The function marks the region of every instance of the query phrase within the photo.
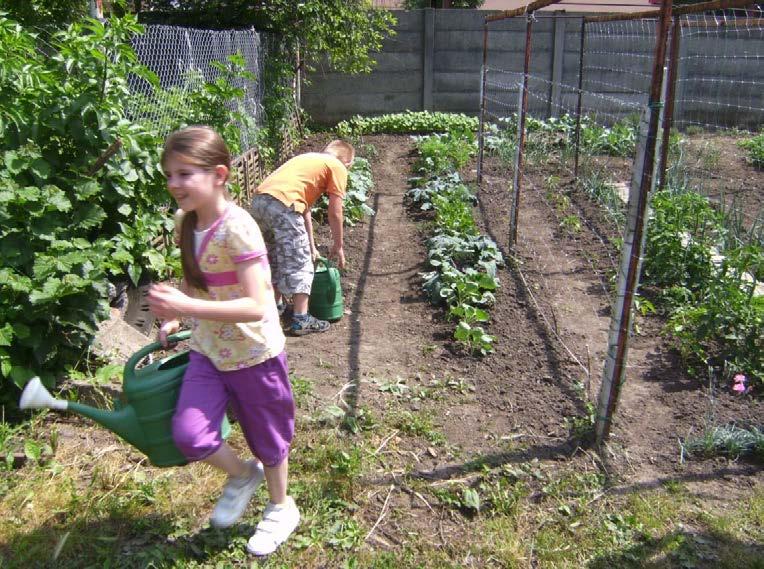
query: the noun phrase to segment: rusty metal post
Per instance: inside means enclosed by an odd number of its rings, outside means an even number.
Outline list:
[[[675,104],[676,82],[678,75],[678,65],[681,30],[681,19],[675,15],[671,32],[671,50],[669,56],[669,63],[664,113],[660,161],[658,169],[659,181],[659,189],[665,188],[668,166],[668,161],[670,134],[673,121],[674,108]]]
[[[478,150],[477,173],[477,181],[478,187],[482,182],[482,177],[484,153],[484,128],[485,114],[486,92],[487,70],[487,56],[488,28],[487,23],[484,23],[483,36],[483,55],[481,71],[480,100],[479,128],[478,135]]]
[[[517,241],[519,211],[519,207],[522,181],[523,155],[525,142],[525,126],[528,102],[528,83],[531,54],[532,24],[534,19],[533,12],[526,13],[526,35],[523,77],[521,88],[521,99],[518,117],[518,135],[514,177],[513,184],[514,196],[512,212],[511,229],[509,248],[510,252],[513,249]]]
[[[578,87],[577,96],[576,116],[574,172],[574,177],[577,181],[579,171],[580,133],[581,127],[582,90],[583,82],[584,57],[586,25],[586,20],[582,17],[580,33],[580,44],[579,67]]]
[[[634,163],[639,175],[634,181],[639,183],[638,190],[632,185],[629,200],[630,215],[622,253],[621,264],[618,280],[617,297],[610,329],[608,352],[599,396],[595,429],[597,445],[601,445],[609,436],[613,417],[616,411],[622,385],[625,379],[628,344],[632,321],[632,310],[640,271],[642,251],[644,245],[647,207],[655,166],[655,150],[660,119],[661,95],[667,38],[672,15],[672,0],[663,0],[660,12],[660,21],[653,65],[651,86],[647,112],[649,113],[645,139],[644,150]]]

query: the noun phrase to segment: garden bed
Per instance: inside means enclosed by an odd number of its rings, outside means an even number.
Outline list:
[[[632,345],[626,383],[609,445],[599,457],[584,444],[590,415],[586,392],[596,397],[609,320],[606,280],[616,256],[611,225],[598,217],[599,208],[573,192],[570,205],[592,224],[568,232],[542,185],[549,172],[530,173],[520,212],[517,265],[499,269],[500,283],[487,331],[496,337],[495,352],[485,357],[470,356],[453,338],[453,323],[426,300],[420,274],[426,270],[427,217],[407,209],[404,197],[415,156],[409,136],[374,135],[357,144],[360,155],[370,159],[375,185],[369,204],[376,215],[346,230],[347,269],[342,276],[346,314],[328,333],[288,339],[288,353],[298,407],[298,425],[291,462],[292,490],[304,515],[299,531],[266,565],[304,567],[471,567],[642,566],[655,556],[667,556],[667,567],[689,558],[697,567],[736,566],[737,560],[763,560],[761,519],[762,473],[757,464],[720,458],[682,461],[678,439],[702,431],[711,412],[715,423],[755,421],[762,416],[761,400],[732,395],[720,385],[711,399],[706,384],[689,378],[659,334],[661,322],[653,317],[638,319],[639,332]],[[200,464],[183,470],[159,470],[136,464],[134,453],[117,452],[125,446],[79,420],[48,415],[45,428],[60,431],[57,456],[65,475],[80,477],[67,490],[72,498],[28,497],[35,479],[49,485],[48,472],[27,464],[4,490],[2,537],[12,551],[41,552],[30,560],[49,559],[51,547],[71,532],[68,543],[61,544],[61,566],[101,563],[119,553],[127,566],[186,564],[248,566],[243,544],[260,516],[262,492],[240,525],[221,535],[204,525],[221,478]],[[506,254],[509,173],[490,158],[474,217]],[[330,135],[316,135],[297,151],[320,150]],[[329,244],[327,227],[316,227],[318,246]],[[734,520],[722,531],[713,532],[728,517]],[[232,443],[243,449],[242,437],[235,432]],[[101,542],[86,539],[96,530]],[[462,178],[475,180],[469,167]]]

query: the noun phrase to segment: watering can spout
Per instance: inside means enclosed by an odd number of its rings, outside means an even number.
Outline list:
[[[19,405],[21,409],[49,408],[59,410],[68,410],[90,418],[122,438],[127,442],[142,451],[147,453],[147,445],[134,410],[130,405],[114,411],[101,410],[87,405],[54,398],[43,385],[38,377],[34,377],[27,384],[22,394]]]

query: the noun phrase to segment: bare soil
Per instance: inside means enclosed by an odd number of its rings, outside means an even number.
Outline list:
[[[503,268],[489,332],[497,337],[497,352],[481,359],[467,355],[452,342],[453,325],[422,295],[420,272],[426,270],[425,225],[403,200],[413,158],[411,141],[404,136],[368,136],[364,141],[377,149],[371,161],[375,186],[372,206],[376,213],[368,222],[346,230],[346,254],[350,263],[342,278],[348,314],[325,334],[289,339],[288,349],[292,367],[301,375],[315,379],[330,403],[350,392],[349,405],[385,413],[385,399],[377,387],[380,380],[405,379],[414,384],[445,378],[461,379],[475,388],[467,397],[423,404],[457,452],[433,456],[424,448],[414,450],[419,474],[427,478],[457,477],[471,459],[495,464],[541,459],[569,460],[581,454],[580,441],[571,436],[568,419],[585,415],[585,398],[596,401],[606,348],[610,314],[608,278],[618,261],[612,228],[598,206],[575,192],[571,197],[584,222],[582,232],[565,232],[555,207],[546,201],[542,183],[544,171],[531,172],[522,198],[515,266]],[[681,461],[679,440],[702,431],[707,423],[759,424],[762,414],[761,400],[733,395],[727,386],[709,386],[686,375],[677,356],[661,335],[661,319],[640,317],[630,350],[627,376],[605,458],[613,483],[622,486],[657,486],[670,479],[711,482],[722,487],[712,491],[734,492],[741,477],[752,477],[745,485],[763,481],[759,466],[722,459]],[[510,172],[489,159],[476,213],[482,226],[507,255]],[[318,135],[305,143],[301,150],[316,150],[326,141]],[[474,170],[463,177],[474,180]]]
[[[605,469],[612,493],[657,487],[672,479],[682,481],[704,498],[703,507],[722,507],[764,480],[759,464],[723,459],[681,461],[679,440],[702,430],[711,417],[715,423],[758,424],[763,416],[761,399],[733,396],[726,385],[713,390],[686,375],[675,353],[660,334],[662,323],[657,317],[640,318],[631,347],[626,381],[608,445],[598,457],[571,431],[571,421],[587,415],[586,401],[596,401],[607,342],[610,313],[608,278],[618,260],[611,225],[596,205],[569,189],[572,203],[584,223],[580,232],[567,232],[554,205],[548,202],[543,189],[544,171],[530,170],[521,203],[518,240],[512,262],[499,271],[500,284],[487,332],[497,336],[496,352],[483,358],[469,356],[452,339],[454,324],[446,320],[442,310],[429,304],[421,289],[421,272],[426,270],[427,217],[410,209],[404,198],[413,161],[413,146],[408,136],[366,136],[360,149],[371,162],[375,186],[370,205],[377,213],[366,221],[346,229],[345,244],[348,266],[341,276],[346,314],[325,333],[287,339],[290,368],[297,376],[311,379],[315,397],[297,413],[303,418],[337,403],[359,416],[389,417],[407,410],[426,417],[447,442],[435,445],[399,429],[383,441],[396,455],[378,454],[387,464],[358,484],[371,499],[362,515],[375,531],[371,541],[384,548],[406,543],[409,529],[441,546],[465,537],[464,520],[431,507],[424,496],[407,486],[406,478],[427,480],[434,485],[467,478],[479,468],[476,464],[500,465],[536,461],[544,468]],[[507,258],[510,171],[489,159],[475,212],[481,226],[498,244]],[[110,434],[99,429],[76,430],[77,417],[60,417],[63,444],[85,449],[109,448]],[[411,392],[440,386],[442,396],[394,399],[382,386],[403,382]],[[319,150],[328,138],[318,134],[305,141],[298,151]],[[327,227],[317,226],[317,242],[324,253],[330,241]],[[300,453],[308,434],[297,432],[293,452]],[[398,514],[379,519],[379,512],[387,507]],[[474,171],[467,171],[463,178],[474,182]],[[394,481],[400,492],[388,491]]]

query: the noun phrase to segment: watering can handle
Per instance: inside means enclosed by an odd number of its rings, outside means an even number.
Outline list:
[[[143,360],[148,354],[166,348],[159,342],[154,342],[147,345],[136,352],[129,358],[125,365],[125,376],[133,376],[135,368],[141,360]],[[191,331],[185,330],[168,336],[167,340],[168,344],[176,343],[180,341],[186,340],[191,336]]]
[[[316,258],[315,263],[316,265],[321,264],[323,264],[327,269],[333,267],[334,267],[334,263],[327,258],[325,257],[320,256]]]

